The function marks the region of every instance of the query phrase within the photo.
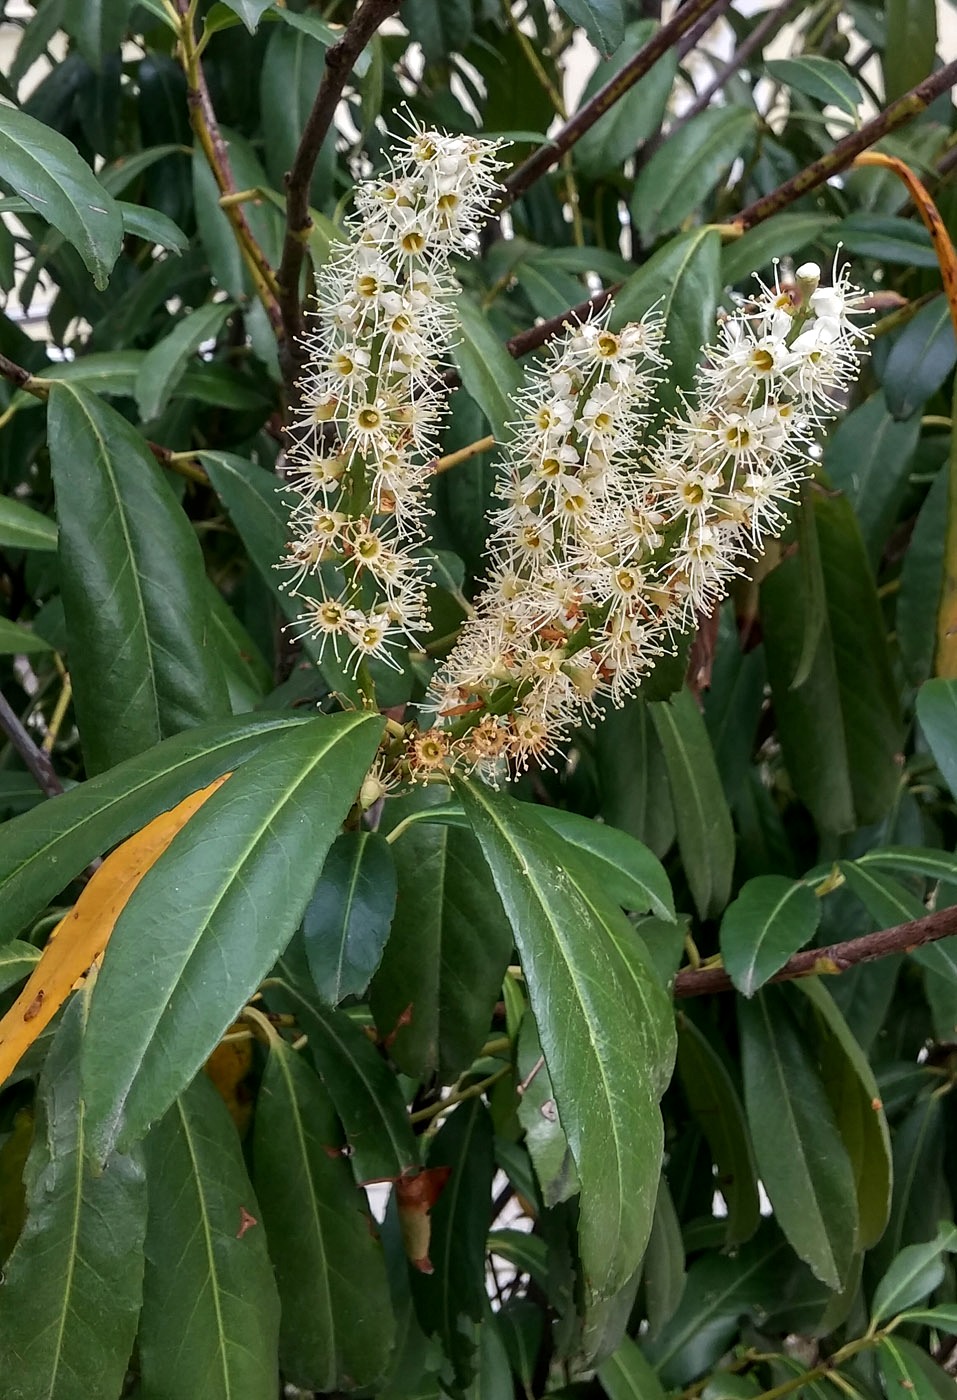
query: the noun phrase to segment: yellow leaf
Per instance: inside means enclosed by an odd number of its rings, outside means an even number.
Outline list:
[[[235,1022],[205,1064],[205,1071],[222,1097],[241,1136],[245,1136],[252,1116],[252,1095],[246,1082],[253,1066],[252,1041],[247,1028],[242,1022]],[[238,1038],[230,1039],[231,1035]]]
[[[118,919],[139,882],[195,812],[230,775],[226,774],[158,817],[112,852],[92,876],[70,913],[60,921],[19,997],[0,1022],[0,1085],[6,1080],[31,1044],[47,1026],[76,983],[100,957]]]

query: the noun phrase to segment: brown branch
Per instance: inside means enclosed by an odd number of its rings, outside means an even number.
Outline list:
[[[731,6],[732,0],[719,0],[714,13],[708,12],[691,27],[684,35],[677,46],[677,53],[680,62],[696,47],[698,43]],[[660,14],[656,17],[660,20]]]
[[[644,164],[655,151],[710,105],[712,100],[734,74],[746,65],[755,53],[763,48],[786,22],[790,13],[802,0],[783,0],[778,6],[769,10],[734,52],[724,66],[716,72],[711,82],[696,98],[692,104],[672,125],[666,133],[662,133],[646,142],[639,152]]]
[[[13,747],[44,794],[50,797],[60,795],[64,789],[49,757],[34,741],[2,693],[0,691],[0,728],[8,737]]]
[[[504,183],[503,207],[507,207],[562,158],[575,144],[688,30],[707,14],[711,21],[727,7],[713,0],[687,0],[669,22],[661,27],[649,42],[564,125],[553,138],[537,149],[528,159],[515,169]]]
[[[746,230],[777,213],[836,174],[845,170],[859,154],[921,113],[939,96],[957,83],[957,59],[938,70],[883,110],[875,117],[835,144],[833,148],[776,189],[745,208],[734,221]]]
[[[0,374],[17,387],[24,389],[38,397],[46,397],[44,393],[33,387],[34,377],[30,371],[11,360],[6,355],[0,354]]]
[[[899,953],[903,953],[957,934],[957,907],[952,907],[894,927],[824,947],[806,949],[792,956],[769,981],[777,983],[815,975],[841,973],[855,966]],[[674,987],[674,997],[691,997],[733,990],[733,985],[727,973],[721,968],[684,969],[678,973]]]
[[[194,35],[190,0],[175,0],[181,17],[179,48],[187,83],[187,98],[191,123],[222,196],[233,196],[237,191],[227,150],[211,100]],[[256,291],[278,338],[282,336],[283,324],[278,301],[275,276],[249,224],[241,203],[227,202],[222,208],[233,229],[241,253],[252,278]]]
[[[384,21],[398,11],[400,0],[363,0],[340,39],[327,50],[323,77],[304,127],[291,169],[286,178],[286,231],[278,277],[278,293],[290,372],[295,375],[296,345],[302,333],[302,320],[299,283],[308,232],[311,227],[309,193],[313,172],[324,140],[332,125],[335,111],[350,73],[357,59]]]
[[[616,284],[600,291],[578,304],[517,334],[505,342],[506,348],[513,358],[519,358],[544,344],[550,338],[561,331],[567,321],[582,321],[601,310],[622,284]]]
[[[46,402],[51,388],[57,381],[32,375],[28,370],[5,355],[0,354],[0,378],[4,378],[20,389],[42,402]],[[145,438],[147,447],[160,464],[187,478],[203,484],[208,484],[208,474],[197,462],[189,460],[187,456],[159,443]],[[3,416],[4,423],[13,410],[11,405]]]

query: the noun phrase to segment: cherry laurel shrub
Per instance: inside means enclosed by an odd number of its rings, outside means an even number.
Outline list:
[[[541,0],[39,1],[0,7],[11,45],[0,123],[0,1120],[0,1400],[257,1400],[351,1394],[405,1400],[571,1397],[656,1400],[892,1400],[952,1396],[957,1365],[956,1163],[957,517],[953,450],[955,131],[949,64],[929,0],[810,7]],[[596,66],[574,113],[564,97],[584,49]]]

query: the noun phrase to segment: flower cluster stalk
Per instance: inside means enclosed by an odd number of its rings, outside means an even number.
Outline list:
[[[338,246],[318,277],[311,332],[304,338],[309,362],[300,386],[300,409],[290,430],[289,483],[297,498],[291,521],[292,540],[284,564],[291,574],[288,586],[303,603],[299,632],[330,646],[354,673],[367,657],[395,665],[393,652],[425,626],[427,562],[420,551],[427,532],[427,487],[445,406],[440,379],[454,328],[452,303],[457,287],[449,259],[469,249],[489,208],[497,168],[497,143],[417,129],[401,145],[387,176],[360,185],[348,242]]]

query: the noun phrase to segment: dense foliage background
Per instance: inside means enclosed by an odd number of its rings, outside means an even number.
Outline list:
[[[957,1119],[957,820],[957,509],[951,448],[957,290],[957,126],[933,0],[752,5],[641,0],[178,1],[4,0],[0,217],[0,728],[0,1387],[6,1400],[241,1400],[354,1390],[386,1399],[560,1395],[735,1400],[806,1393],[822,1400],[952,1396],[957,1362]],[[580,734],[558,770],[533,771],[505,792],[419,787],[368,805],[356,799],[373,758],[413,718],[434,658],[446,652],[480,580],[494,456],[460,450],[504,432],[522,363],[581,301],[614,286],[620,322],[660,304],[673,362],[660,411],[686,389],[720,307],[809,257],[829,268],[836,249],[868,292],[873,353],[784,536],[633,701]],[[279,587],[288,505],[275,480],[299,362],[300,294],[349,212],[356,180],[381,169],[403,105],[422,123],[512,137],[506,204],[460,272],[458,382],[434,494],[432,630],[397,673],[374,666],[375,700],[281,629],[292,603]],[[875,148],[900,165],[851,163]]]

